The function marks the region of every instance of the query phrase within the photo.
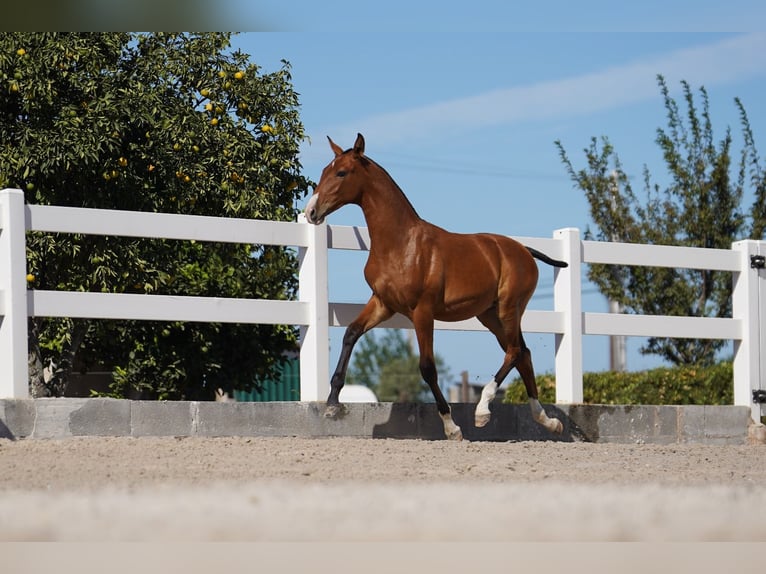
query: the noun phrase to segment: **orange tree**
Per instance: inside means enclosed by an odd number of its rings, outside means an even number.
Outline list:
[[[298,97],[291,84],[289,63],[274,73],[263,73],[247,54],[231,49],[229,34],[11,33],[0,36],[0,186],[24,189],[27,203],[293,221],[296,214],[295,200],[306,193],[309,183],[301,174],[297,154],[304,134],[298,113]],[[63,395],[71,370],[85,371],[98,364],[113,370],[113,395],[176,399],[212,398],[214,389],[250,388],[269,376],[285,352],[295,347],[296,331],[290,326],[112,321],[33,318],[30,322],[30,383],[33,396]],[[285,299],[295,296],[296,260],[291,250],[276,247],[39,233],[28,234],[29,286],[41,289]]]

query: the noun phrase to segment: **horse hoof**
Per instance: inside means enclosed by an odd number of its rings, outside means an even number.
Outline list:
[[[449,432],[445,432],[448,440],[457,441],[462,441],[463,437],[461,429],[457,426],[455,429]]]
[[[324,413],[324,417],[330,419],[336,419],[340,413],[341,408],[340,405],[328,405]]]
[[[487,425],[491,418],[491,413],[485,414],[475,414],[475,427],[483,427]]]
[[[552,421],[550,422],[555,423],[550,425],[550,429],[552,433],[561,434],[563,431],[563,424],[557,419],[554,418],[550,420]]]

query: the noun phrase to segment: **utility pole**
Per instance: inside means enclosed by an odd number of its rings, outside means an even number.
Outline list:
[[[468,371],[461,371],[461,402],[466,403],[470,402],[469,397],[469,382],[468,384],[469,376]]]
[[[610,371],[624,372],[627,368],[626,351],[626,337],[622,335],[611,335],[609,338]],[[619,302],[613,300],[609,300],[609,313],[622,313],[623,309]]]
[[[610,335],[609,340],[610,371],[624,372],[627,368],[626,349],[626,337],[623,335]],[[612,212],[616,207],[616,197],[619,191],[618,171],[612,171],[612,195],[611,202]],[[623,313],[622,305],[616,300],[608,299],[609,313]],[[617,233],[613,233],[611,238],[613,242],[619,242],[620,238]]]

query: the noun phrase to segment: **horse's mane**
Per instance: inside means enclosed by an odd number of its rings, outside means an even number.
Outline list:
[[[361,155],[359,159],[362,165],[370,164],[380,170],[384,174],[406,202],[415,215],[420,219],[419,215],[407,196],[386,169],[367,156]],[[352,151],[352,149],[348,149],[343,153],[348,153]]]

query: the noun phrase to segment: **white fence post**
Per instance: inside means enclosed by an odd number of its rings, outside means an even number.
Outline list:
[[[17,189],[2,189],[0,193],[0,398],[27,398],[28,394],[27,299],[25,235],[26,229],[23,192]]]
[[[760,422],[761,406],[753,402],[753,391],[762,388],[761,350],[763,345],[762,331],[766,326],[766,270],[751,267],[751,256],[766,254],[766,242],[749,240],[732,243],[732,249],[741,253],[740,271],[733,274],[733,293],[732,297],[733,317],[741,322],[741,338],[734,341],[734,405],[751,407],[753,421]]]
[[[325,400],[329,391],[329,309],[328,286],[328,229],[326,224],[317,225],[307,224],[304,214],[299,214],[298,219],[299,223],[304,223],[308,247],[299,249],[299,297],[301,301],[309,303],[309,325],[301,327],[300,376],[300,401],[314,401]]]
[[[555,334],[555,350],[556,403],[579,403],[583,402],[582,363],[582,346],[583,330],[581,292],[581,278],[582,250],[578,228],[565,228],[554,231],[553,237],[561,241],[563,259],[569,263],[568,267],[554,269],[554,311],[562,313],[564,317],[563,332]]]

